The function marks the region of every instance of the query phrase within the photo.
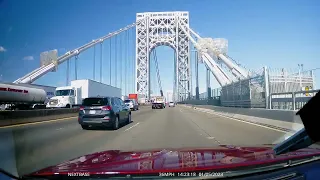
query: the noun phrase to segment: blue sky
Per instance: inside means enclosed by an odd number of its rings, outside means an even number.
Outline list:
[[[304,69],[308,69],[320,67],[320,2],[316,0],[312,1],[294,0],[271,1],[239,0],[230,1],[206,0],[197,1],[193,0],[164,0],[160,1],[142,0],[119,0],[115,1],[99,0],[92,1],[76,0],[48,0],[44,1],[34,0],[25,1],[13,0],[0,0],[0,77],[2,81],[13,81],[40,66],[39,57],[41,52],[57,48],[60,54],[78,47],[90,41],[135,22],[136,12],[165,11],[190,11],[190,26],[203,37],[226,38],[229,42],[229,55],[250,69],[261,69],[264,65],[273,68],[282,68],[297,69],[299,64],[304,64]],[[158,58],[163,91],[171,90],[173,83],[173,50],[168,47],[157,47],[157,60]],[[122,65],[123,78],[126,72],[132,76],[127,76],[127,93],[133,90],[133,84],[134,42],[131,38],[126,62],[123,48],[117,48],[118,60],[127,65]],[[78,79],[85,78],[93,78],[93,48],[79,56]],[[57,72],[48,74],[36,81],[37,84],[60,86],[66,84],[66,63],[60,66]],[[109,84],[109,41],[103,45],[103,81]],[[205,75],[204,66],[200,65],[200,90],[205,91]],[[157,91],[156,75],[153,67],[152,74],[152,90]],[[97,50],[96,62],[100,61],[100,50],[98,45]],[[218,85],[212,76],[212,87],[217,87]],[[99,69],[97,64],[96,77],[99,81]],[[113,65],[114,63],[115,52],[113,48],[112,53]],[[74,72],[72,71],[69,79],[74,79]],[[112,47],[116,46],[113,38]],[[122,61],[119,59],[122,52]],[[121,38],[126,38],[124,33]],[[320,70],[316,72],[320,76]],[[120,80],[119,74],[116,80]],[[111,73],[115,73],[114,68]],[[194,62],[192,58],[192,67]]]

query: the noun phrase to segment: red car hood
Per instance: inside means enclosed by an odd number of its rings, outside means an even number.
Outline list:
[[[38,176],[44,175],[65,174],[72,172],[88,172],[91,174],[107,174],[111,173],[122,174],[137,174],[167,172],[179,172],[194,171],[209,170],[220,171],[247,166],[256,166],[265,164],[282,162],[291,159],[297,159],[315,155],[320,155],[320,149],[312,148],[307,148],[292,152],[276,156],[273,152],[271,146],[251,147],[240,147],[224,145],[214,149],[167,149],[147,151],[132,152],[128,152],[117,150],[111,150],[78,157],[78,158],[55,165],[30,174]]]

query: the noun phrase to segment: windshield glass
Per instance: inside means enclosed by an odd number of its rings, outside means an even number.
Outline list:
[[[84,98],[82,105],[87,106],[100,106],[107,105],[107,103],[105,99],[101,98],[86,98],[85,100]]]
[[[95,173],[128,172],[137,173],[194,170],[209,167],[213,169],[238,167],[253,172],[249,167],[249,163],[258,162],[264,164],[268,161],[277,163],[281,156],[272,154],[271,149],[305,127],[297,113],[320,89],[320,0],[299,1],[285,0],[280,1],[227,0],[215,1],[177,0],[149,1],[137,0],[133,2],[104,0],[97,1],[43,0],[0,0],[0,168],[21,175],[25,175],[52,166],[51,171],[76,172],[91,171]],[[289,159],[293,155],[286,154]]]
[[[69,96],[71,91],[72,90],[57,90],[55,94],[55,96]]]

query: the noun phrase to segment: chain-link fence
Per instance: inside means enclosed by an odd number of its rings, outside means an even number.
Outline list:
[[[286,92],[278,93],[272,93],[271,92],[269,101],[270,105],[270,109],[274,109],[291,110],[298,110],[302,108],[319,90],[310,90],[308,91]]]
[[[266,102],[265,101],[265,85],[264,70],[260,70],[260,72],[253,74],[251,78],[246,79],[237,81],[230,84],[222,87],[220,93],[221,106],[236,107],[265,107]]]
[[[315,85],[315,81],[314,70],[305,71],[301,72],[300,70],[280,68],[282,69],[269,69],[265,67],[252,74],[250,78],[238,81],[222,87],[221,88],[213,89],[211,93],[212,97],[208,98],[208,93],[206,92],[200,94],[200,99],[204,100],[211,99],[220,99],[221,106],[235,107],[254,108],[291,109],[298,109],[304,105],[315,93],[301,92],[304,91],[310,91],[314,89]],[[293,100],[292,92],[296,92]],[[294,104],[291,103],[294,101]]]
[[[314,91],[315,87],[315,79],[314,70],[310,70],[301,72],[300,70],[287,69],[281,68],[283,69],[275,69],[269,70],[269,95],[270,93],[269,100],[269,104],[268,108],[273,109],[277,109],[296,110],[300,109],[305,104],[314,96],[316,91]]]

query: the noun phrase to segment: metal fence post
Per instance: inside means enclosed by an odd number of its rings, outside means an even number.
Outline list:
[[[272,109],[272,92],[269,96],[269,109]]]
[[[293,105],[291,106],[293,106],[293,110],[296,110],[295,99],[295,92],[292,92],[292,101]]]
[[[263,79],[264,77],[264,84],[265,82],[264,86],[265,94],[266,109],[268,109],[268,107],[269,107],[270,110],[271,108],[269,106],[272,106],[268,103],[269,96],[270,96],[269,92],[270,94],[269,89],[269,82],[268,73],[268,69],[265,65],[264,70],[264,72],[263,77],[264,75]]]

